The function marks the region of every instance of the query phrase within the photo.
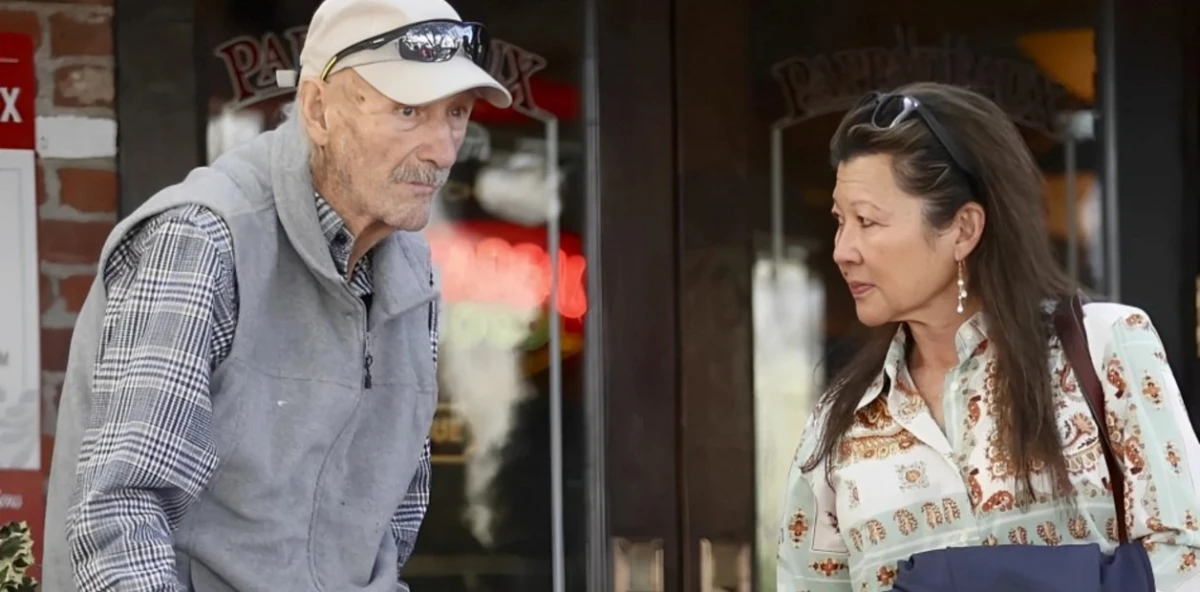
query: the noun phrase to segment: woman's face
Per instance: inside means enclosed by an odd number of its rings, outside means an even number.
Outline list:
[[[836,186],[833,195],[833,214],[838,223],[834,252],[834,258],[855,300],[858,319],[867,326],[876,326],[889,322],[926,321],[956,313],[957,295],[956,232],[934,230],[924,220],[922,199],[904,192],[897,186],[892,170],[892,157],[888,155],[865,155],[842,163],[838,168]]]

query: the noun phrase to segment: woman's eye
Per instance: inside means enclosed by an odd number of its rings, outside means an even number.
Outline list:
[[[400,114],[405,117],[413,117],[416,113],[416,108],[409,106],[403,106],[399,111]]]
[[[858,220],[862,227],[869,227],[874,225],[874,222],[863,217],[859,215]]]

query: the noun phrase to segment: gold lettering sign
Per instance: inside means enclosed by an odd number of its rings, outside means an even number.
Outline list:
[[[535,118],[543,112],[535,102],[531,84],[532,76],[546,67],[547,62],[543,57],[514,44],[497,39],[491,41],[489,56],[489,73],[510,92],[513,100],[511,108],[520,113]]]
[[[978,56],[969,51],[963,39],[947,37],[941,46],[921,46],[917,44],[915,31],[898,29],[896,46],[853,49],[826,54],[793,57],[773,65],[772,70],[787,103],[788,113],[775,125],[785,127],[819,116],[847,111],[869,91],[889,90],[911,82],[932,81],[968,87],[989,97],[1004,109],[1014,122],[1053,137],[1058,135],[1054,117],[1058,104],[1067,93],[1062,86],[1046,77],[1033,65],[1013,59]]]
[[[468,430],[465,420],[456,410],[454,404],[447,402],[439,402],[430,433],[432,463],[437,464],[463,464],[469,452],[469,443]]]
[[[287,28],[281,35],[271,31],[258,37],[244,35],[231,38],[215,47],[213,54],[223,62],[233,93],[227,108],[236,109],[295,92],[295,88],[280,88],[275,84],[275,70],[293,70],[298,68],[298,57],[305,41],[307,26]],[[535,118],[541,111],[534,99],[531,86],[532,76],[546,67],[546,60],[541,56],[509,42],[493,38],[490,45],[488,69],[490,74],[509,90],[513,98],[512,110]]]

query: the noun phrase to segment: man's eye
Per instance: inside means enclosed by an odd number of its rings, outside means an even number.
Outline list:
[[[406,117],[413,117],[416,113],[416,108],[409,106],[403,106],[399,111],[400,114]]]

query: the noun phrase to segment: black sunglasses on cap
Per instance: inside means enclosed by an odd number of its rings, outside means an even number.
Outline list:
[[[356,43],[340,51],[329,60],[321,73],[321,79],[325,80],[334,67],[339,61],[352,54],[381,48],[393,42],[397,44],[398,54],[404,60],[426,63],[446,62],[461,53],[482,68],[487,68],[490,39],[484,26],[479,23],[448,20],[430,20],[410,24]]]
[[[868,121],[873,127],[883,130],[891,129],[902,123],[915,113],[946,151],[957,168],[966,176],[971,192],[976,198],[980,198],[979,177],[967,153],[948,131],[937,119],[917,98],[899,93],[885,93],[873,92],[867,94],[854,109],[858,110],[873,104],[874,108]]]

